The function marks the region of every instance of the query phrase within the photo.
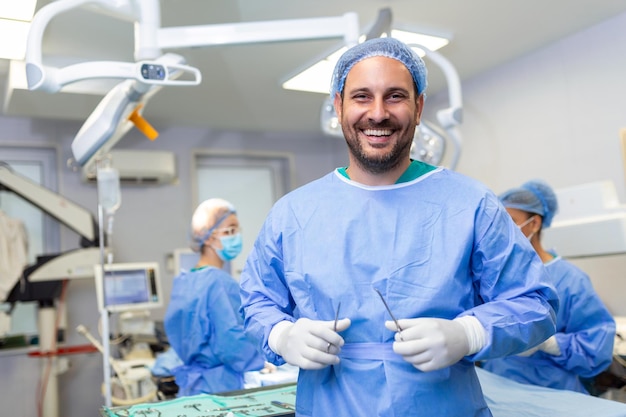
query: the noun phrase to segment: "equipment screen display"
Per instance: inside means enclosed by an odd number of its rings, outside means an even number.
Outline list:
[[[99,307],[112,311],[121,311],[137,309],[155,308],[161,306],[160,285],[158,278],[158,264],[113,264],[104,266],[105,271],[103,275],[100,266],[96,266],[96,281]]]

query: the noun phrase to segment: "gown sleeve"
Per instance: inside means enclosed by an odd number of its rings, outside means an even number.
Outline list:
[[[559,326],[555,335],[561,354],[557,356],[545,354],[546,357],[562,367],[582,377],[588,378],[597,375],[608,367],[612,361],[614,338],[616,329],[614,320],[595,291],[589,278],[585,273],[566,261],[561,259],[554,266],[554,272],[549,265],[547,270],[560,276],[557,286],[562,300],[557,322]]]
[[[542,262],[528,241],[515,225],[508,214],[497,201],[497,196],[488,193],[476,213],[475,240],[471,263],[474,285],[479,298],[476,306],[464,313],[474,315],[486,328],[488,335],[488,341],[481,351],[469,358],[473,360],[480,360],[520,353],[529,347],[536,345],[554,334],[556,318],[559,302],[556,291],[549,278]]]

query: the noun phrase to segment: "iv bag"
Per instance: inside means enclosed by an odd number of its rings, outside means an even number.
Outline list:
[[[105,213],[109,215],[113,214],[121,205],[121,198],[119,174],[115,168],[109,167],[98,167],[97,172],[98,200]]]

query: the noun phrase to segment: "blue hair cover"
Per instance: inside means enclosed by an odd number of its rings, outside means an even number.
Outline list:
[[[336,93],[342,93],[347,75],[354,65],[367,58],[380,56],[394,59],[404,64],[411,74],[419,96],[426,90],[427,84],[427,70],[424,62],[415,51],[404,43],[394,38],[374,38],[357,45],[347,50],[340,58],[335,67],[332,78],[330,93],[333,99]]]
[[[554,216],[558,211],[558,203],[556,195],[550,186],[542,180],[532,180],[525,183],[520,187],[509,190],[500,195],[499,198],[505,207],[517,209],[542,216],[542,227],[546,228],[550,226]]]

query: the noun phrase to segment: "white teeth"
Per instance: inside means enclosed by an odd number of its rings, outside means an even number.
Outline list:
[[[384,129],[386,130],[382,130],[366,129],[368,130],[364,130],[364,134],[370,136],[388,136],[392,134],[392,131],[390,130]]]

